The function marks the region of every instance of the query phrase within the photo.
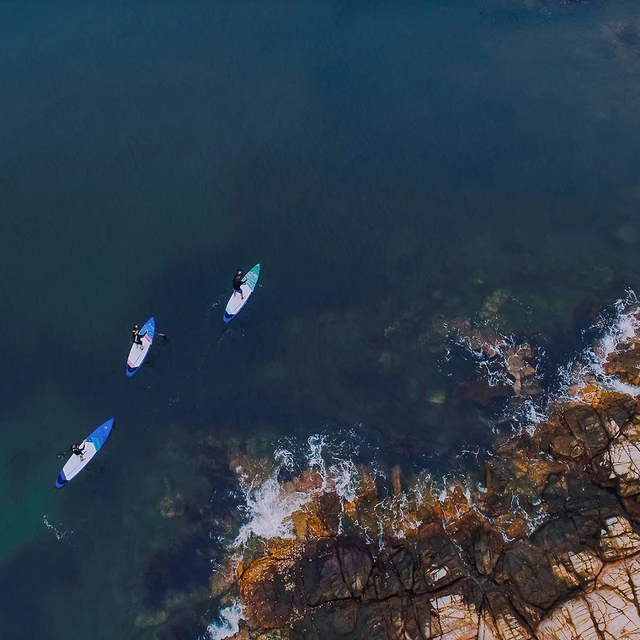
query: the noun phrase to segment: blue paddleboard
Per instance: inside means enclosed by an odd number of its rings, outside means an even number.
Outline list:
[[[84,452],[82,457],[72,454],[70,458],[64,466],[56,481],[56,487],[61,488],[82,471],[104,444],[111,432],[114,422],[113,418],[107,421],[92,432],[85,440]]]
[[[139,345],[134,342],[130,350],[126,366],[126,374],[129,378],[134,375],[142,364],[148,353],[154,338],[155,328],[155,322],[153,316],[143,325],[139,332],[139,334],[143,345]]]

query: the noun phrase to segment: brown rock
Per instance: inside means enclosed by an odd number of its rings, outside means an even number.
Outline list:
[[[503,549],[503,540],[501,536],[488,526],[478,534],[474,547],[475,564],[479,572],[484,575],[491,575]]]
[[[572,407],[563,413],[563,417],[569,428],[572,434],[584,448],[588,456],[592,457],[607,447],[609,443],[609,438],[607,433],[600,420],[598,413],[592,408],[583,406]]]
[[[363,593],[373,567],[373,560],[366,544],[359,539],[340,538],[318,540],[307,545],[302,560],[302,577],[306,601],[309,606],[316,606],[325,602],[359,596]]]
[[[571,459],[576,459],[583,455],[584,451],[581,445],[573,435],[569,434],[559,434],[552,437],[550,443],[550,451],[554,456]]]
[[[294,591],[288,588],[288,565],[277,561],[271,557],[267,556],[255,560],[239,579],[239,587],[242,600],[245,604],[247,617],[251,619],[253,624],[265,629],[274,629],[286,624],[291,614],[294,596]]]

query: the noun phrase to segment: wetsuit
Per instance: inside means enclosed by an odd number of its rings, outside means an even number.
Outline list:
[[[241,286],[244,282],[243,276],[242,273],[241,273],[234,276],[232,285],[235,292],[241,292]]]
[[[133,334],[133,340],[135,344],[142,346],[143,344],[141,338],[144,334],[140,334],[139,330],[134,329],[132,332]]]
[[[85,446],[84,444],[79,446],[77,445],[72,446],[72,453],[80,457],[84,456],[85,450]]]

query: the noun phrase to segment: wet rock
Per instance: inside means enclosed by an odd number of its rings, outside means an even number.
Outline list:
[[[589,457],[592,457],[607,447],[609,440],[607,432],[603,426],[598,413],[592,408],[579,406],[570,408],[564,413],[563,417],[571,432],[574,438],[578,441]]]
[[[549,418],[531,430],[501,442],[484,468],[484,487],[461,481],[436,489],[428,482],[394,468],[385,486],[379,486],[364,468],[359,471],[362,482],[354,500],[341,501],[330,484],[321,486],[311,473],[290,481],[292,490],[313,492],[314,498],[291,515],[297,538],[276,544],[270,540],[240,579],[240,592],[247,611],[246,633],[253,640],[273,638],[284,640],[487,640],[609,640],[640,637],[640,435],[636,399],[599,388],[597,379],[573,390],[580,401],[552,407]],[[526,379],[534,377],[527,364],[531,351],[496,341],[490,330],[480,332],[461,322],[469,343],[494,362],[505,356],[504,370],[515,382],[511,392],[523,392]],[[637,374],[623,369],[633,360],[617,359],[618,376]],[[347,519],[353,525],[348,536],[341,527]]]
[[[541,392],[541,388],[537,384],[534,377],[536,372],[535,368],[528,361],[534,357],[530,346],[526,345],[516,346],[505,350],[503,355],[505,362],[505,366],[507,373],[513,380],[513,388],[516,395],[536,395]]]
[[[490,527],[487,527],[477,534],[476,540],[474,546],[474,557],[476,566],[480,574],[487,576],[491,574],[501,554],[503,547],[503,540],[501,536]]]
[[[482,306],[479,316],[488,321],[494,320],[504,304],[511,298],[510,292],[504,289],[500,289],[495,291],[492,295],[486,298]]]
[[[414,585],[415,558],[408,549],[402,547],[398,548],[385,549],[376,561],[369,577],[365,594],[368,599],[377,600],[384,600],[392,596],[401,595],[412,590]]]
[[[553,603],[566,596],[574,589],[594,579],[602,567],[602,563],[594,550],[585,544],[582,537],[583,531],[579,532],[572,520],[558,518],[543,527],[530,538],[517,541],[512,547],[504,552],[496,569],[500,582],[512,584],[518,596],[524,601],[542,609],[548,609]]]
[[[357,539],[345,539],[341,538],[336,540],[332,539],[320,540],[310,544],[305,550],[304,555],[306,560],[302,567],[302,577],[307,605],[314,607],[329,601],[362,596],[373,566],[373,560],[370,552],[365,543]]]
[[[442,390],[433,390],[428,393],[426,397],[427,402],[434,405],[443,405],[446,400],[446,392]]]
[[[485,476],[485,483],[486,491],[482,494],[478,496],[484,510],[492,516],[498,516],[506,513],[510,510],[512,498],[512,494],[508,491],[508,487],[513,478],[504,466],[491,461],[486,465]]]
[[[431,524],[420,528],[420,538],[416,546],[416,550],[420,560],[421,572],[425,587],[429,591],[435,591],[451,584],[464,577],[466,573],[456,549],[451,540],[442,527],[436,524]]]
[[[255,560],[243,574],[238,582],[242,599],[246,603],[247,613],[256,624],[265,629],[273,629],[285,624],[289,618],[294,598],[294,591],[289,588],[289,564],[277,561],[272,557],[268,556]]]
[[[159,611],[154,613],[139,613],[136,617],[135,622],[135,626],[139,628],[155,627],[163,624],[168,619],[168,615],[166,611]]]

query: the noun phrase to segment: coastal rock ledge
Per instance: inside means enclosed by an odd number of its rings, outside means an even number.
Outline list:
[[[556,403],[546,420],[499,444],[484,467],[484,482],[459,481],[443,486],[427,475],[405,478],[398,469],[393,475],[393,486],[386,494],[365,468],[358,469],[358,487],[352,500],[341,494],[337,483],[311,469],[281,487],[283,494],[308,495],[288,514],[289,534],[263,540],[234,564],[228,582],[213,585],[215,596],[237,594],[244,612],[235,640],[474,640],[616,640],[640,637],[640,411],[634,395],[612,392],[611,380],[631,380],[639,353],[633,340],[622,346],[635,351],[635,357],[621,358],[619,344],[605,388],[589,380],[572,389],[573,399]]]

